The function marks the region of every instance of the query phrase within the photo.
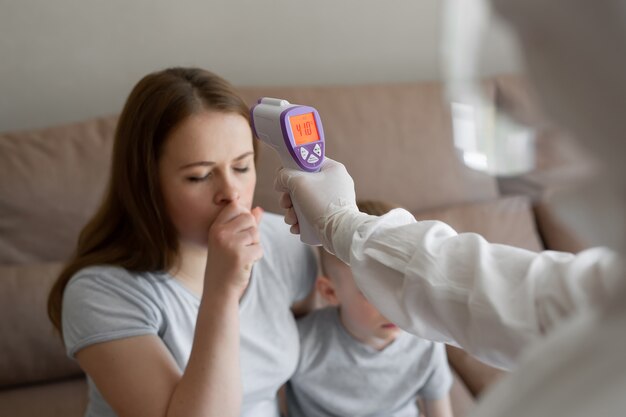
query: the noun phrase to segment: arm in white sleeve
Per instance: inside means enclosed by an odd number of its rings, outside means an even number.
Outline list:
[[[336,213],[326,225],[336,255],[351,265],[356,282],[370,301],[389,319],[408,331],[428,339],[457,345],[489,364],[503,368],[512,367],[522,349],[530,342],[544,334],[565,317],[604,302],[621,280],[618,256],[606,249],[591,249],[576,255],[548,251],[539,253],[500,244],[490,244],[480,236],[472,233],[458,234],[445,223],[434,221],[417,222],[406,210],[397,209],[381,217],[369,216],[348,211]]]

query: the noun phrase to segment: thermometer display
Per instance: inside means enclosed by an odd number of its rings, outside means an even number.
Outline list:
[[[296,116],[291,116],[289,119],[291,128],[295,143],[297,146],[321,140],[319,134],[315,120],[314,114],[311,112]]]

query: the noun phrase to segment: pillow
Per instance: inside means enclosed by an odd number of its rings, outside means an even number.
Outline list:
[[[68,358],[60,336],[54,329],[47,315],[47,299],[49,291],[63,267],[62,263],[51,263],[28,266],[18,266],[0,267],[0,304],[1,308],[0,321],[0,387],[39,382],[79,375],[81,371],[77,364]]]
[[[65,260],[74,249],[79,231],[95,211],[102,197],[108,177],[116,118],[110,117],[39,130],[0,134],[0,265],[26,264]]]

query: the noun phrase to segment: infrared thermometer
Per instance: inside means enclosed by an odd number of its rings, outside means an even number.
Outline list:
[[[301,105],[291,104],[287,100],[265,97],[258,100],[257,104],[252,107],[251,112],[252,129],[255,135],[262,141],[274,149],[278,154],[284,167],[309,172],[318,172],[324,159],[324,133],[319,113],[313,107]],[[292,202],[297,216],[300,230],[301,241],[310,245],[321,245],[312,227],[301,214],[300,206],[292,197]]]

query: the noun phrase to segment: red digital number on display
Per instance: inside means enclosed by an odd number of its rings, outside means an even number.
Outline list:
[[[317,141],[320,139],[315,120],[314,114],[313,112],[290,117],[290,123],[295,142],[297,146]]]

